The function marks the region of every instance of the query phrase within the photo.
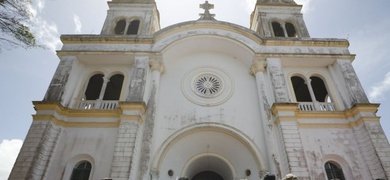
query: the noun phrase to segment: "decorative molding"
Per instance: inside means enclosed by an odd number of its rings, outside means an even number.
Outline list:
[[[375,113],[380,104],[356,104],[350,109],[342,111],[299,111],[298,107],[298,103],[274,103],[271,109],[272,113],[275,117],[274,124],[278,125],[282,122],[290,121],[294,121],[298,123],[298,127],[303,128],[350,128],[359,126],[363,123],[368,122],[375,123],[379,123],[380,117],[376,116]],[[324,118],[335,122],[327,123],[323,122]],[[310,120],[310,122],[307,121],[303,122],[300,120]]]
[[[165,67],[163,61],[164,60],[160,57],[156,58],[151,58],[149,62],[150,67],[151,71],[157,71],[161,73],[165,73]]]
[[[265,72],[266,67],[267,65],[267,61],[266,63],[265,59],[256,59],[255,61],[254,59],[252,65],[250,69],[250,74],[252,75],[256,75],[256,73],[261,72]]]
[[[146,111],[146,106],[144,102],[119,102],[119,108],[112,110],[79,110],[71,109],[64,107],[58,102],[52,102],[34,101],[35,109],[37,112],[37,114],[33,115],[33,121],[51,121],[55,124],[64,127],[94,128],[116,128],[120,126],[120,121],[125,120],[136,121],[141,125],[144,121],[144,115]],[[111,118],[111,121],[67,121],[68,118]],[[118,120],[112,120],[112,118],[116,118]],[[38,112],[40,111],[47,111],[45,112]]]
[[[196,104],[203,106],[215,106],[221,104],[225,102],[233,95],[234,91],[234,84],[233,80],[228,73],[223,70],[216,67],[198,67],[193,69],[185,75],[181,82],[181,88],[183,93],[187,99]],[[199,88],[196,85],[199,78],[207,75],[211,77],[211,76],[216,78],[221,86],[219,86],[218,92],[214,93],[215,94],[202,95],[197,88]]]

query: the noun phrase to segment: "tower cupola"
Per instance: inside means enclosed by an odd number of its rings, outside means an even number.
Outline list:
[[[303,19],[302,12],[301,14],[302,5],[298,5],[292,0],[258,0],[256,4],[255,8],[251,16],[251,24],[250,28],[255,31],[266,37],[282,37],[287,38],[306,37],[310,37],[307,29]]]
[[[106,19],[101,32],[102,35],[148,35],[152,34],[160,29],[159,14],[154,0],[113,0],[110,2],[108,2],[109,8]]]

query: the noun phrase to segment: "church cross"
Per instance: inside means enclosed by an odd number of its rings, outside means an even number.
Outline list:
[[[199,20],[215,20],[214,18],[215,14],[210,14],[209,10],[214,8],[214,5],[209,3],[208,4],[208,0],[207,2],[206,0],[204,4],[200,4],[200,6],[198,6],[206,11],[202,14],[199,14],[200,16]]]
[[[200,4],[200,8],[204,9],[205,11],[209,11],[209,10],[214,8],[214,5],[213,4],[209,4],[207,0],[204,4]]]

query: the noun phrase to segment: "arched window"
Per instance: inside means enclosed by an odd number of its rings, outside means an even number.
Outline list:
[[[285,37],[283,28],[280,23],[276,22],[272,22],[272,26],[275,37]]]
[[[115,30],[115,34],[118,35],[124,35],[125,30],[126,26],[126,22],[123,18],[122,20],[119,20],[116,25]]]
[[[290,78],[294,89],[296,100],[299,102],[312,102],[312,101],[309,90],[307,84],[306,84],[304,79],[298,76],[294,76]]]
[[[288,23],[288,21],[285,25],[286,30],[288,37],[297,37],[296,29],[295,28],[293,24],[292,23]]]
[[[139,24],[140,26],[140,21],[138,20],[135,20],[131,21],[128,27],[127,32],[126,34],[129,35],[134,35],[138,34]]]
[[[122,86],[123,84],[124,76],[120,74],[112,75],[108,83],[107,84],[104,95],[103,100],[119,100],[120,95],[121,93]]]
[[[89,80],[85,93],[85,99],[83,100],[94,100],[98,99],[103,85],[103,75],[101,74],[94,74]]]
[[[120,99],[121,91],[124,79],[124,76],[121,74],[116,74],[112,76],[108,79],[102,74],[95,74],[90,78],[84,95],[81,99],[81,101],[79,105],[79,109],[87,109],[85,110],[94,109],[115,109],[118,105],[118,100]]]
[[[89,180],[89,177],[91,172],[92,166],[90,162],[86,161],[82,161],[75,165],[75,167],[73,169],[72,174],[70,180]]]
[[[328,94],[327,89],[324,82],[321,78],[313,76],[309,78],[311,79],[311,85],[313,89],[314,94],[316,98],[316,101],[321,102],[327,102],[328,96]],[[330,98],[329,99],[330,101]]]
[[[325,163],[325,167],[326,173],[328,180],[345,180],[345,175],[344,177],[343,171],[341,167],[341,166],[334,162],[329,162],[329,161]]]

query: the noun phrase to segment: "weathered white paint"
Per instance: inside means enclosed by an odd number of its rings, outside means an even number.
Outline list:
[[[159,30],[159,25],[157,9],[153,0],[115,0],[109,3],[110,8],[101,35],[62,35],[64,46],[58,53],[61,61],[46,94],[44,101],[34,103],[39,107],[9,179],[70,179],[73,167],[79,162],[85,160],[93,164],[90,179],[112,178],[117,179],[163,180],[186,176],[192,177],[202,170],[212,170],[226,179],[260,179],[267,173],[275,174],[279,180],[290,172],[302,179],[327,179],[324,166],[327,161],[337,162],[342,168],[347,179],[373,179],[390,177],[390,146],[375,114],[377,105],[369,103],[351,64],[354,57],[348,50],[348,41],[340,39],[315,39],[310,37],[300,13],[301,7],[292,1],[258,1],[253,15],[250,29],[225,22],[203,20],[181,23]],[[111,103],[124,105],[120,102],[146,104],[146,113],[142,109],[118,109],[102,110],[78,109],[90,77],[99,72],[106,78],[118,73],[125,76],[119,101]],[[308,79],[314,75],[322,78],[335,108],[327,111],[299,111],[291,80],[295,74]],[[224,86],[221,93],[210,97],[202,97],[194,91],[193,80],[203,73],[209,73],[221,78]],[[296,26],[299,37],[289,38],[275,38],[270,25],[272,20],[290,22]],[[122,18],[128,20],[141,19],[139,35],[113,35],[116,22]],[[172,178],[167,174],[170,169],[174,172]],[[246,170],[251,170],[251,176],[246,176]],[[204,169],[205,164],[211,165]]]

